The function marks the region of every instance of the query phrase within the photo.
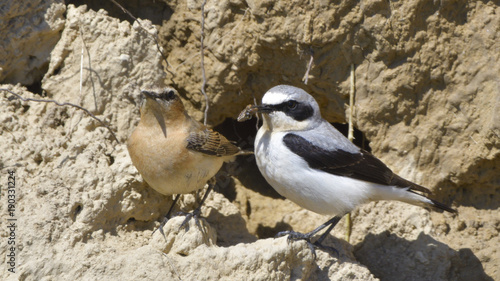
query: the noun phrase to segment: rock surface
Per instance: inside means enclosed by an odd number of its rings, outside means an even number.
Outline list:
[[[89,7],[67,5],[55,0],[36,4],[3,4],[1,18],[4,52],[0,52],[0,83],[0,88],[8,89],[26,98],[47,98],[81,105],[109,125],[119,141],[99,122],[76,108],[47,103],[21,102],[3,90],[0,99],[0,136],[2,183],[0,202],[0,229],[8,227],[7,181],[8,171],[16,171],[16,274],[8,272],[9,232],[0,231],[0,272],[10,280],[70,279],[177,280],[427,280],[500,280],[500,234],[500,88],[500,7],[498,3],[411,0],[401,2],[373,1],[317,1],[301,5],[287,1],[208,1],[205,7],[205,67],[210,105],[208,122],[243,145],[251,146],[254,124],[227,121],[273,85],[287,83],[303,88],[315,96],[327,121],[346,122],[351,63],[356,66],[355,126],[364,133],[372,151],[399,174],[433,190],[435,199],[452,204],[460,213],[456,216],[432,212],[397,202],[375,202],[354,210],[351,245],[343,240],[345,228],[343,219],[325,242],[339,251],[338,258],[318,249],[316,260],[305,243],[271,238],[281,230],[310,231],[329,218],[309,212],[276,195],[260,178],[252,157],[242,158],[224,167],[218,176],[218,192],[211,193],[204,208],[200,228],[191,220],[188,229],[178,229],[184,217],[175,217],[164,226],[165,238],[155,229],[173,201],[148,187],[131,163],[124,143],[138,122],[139,89],[167,84],[178,89],[190,114],[201,121],[205,102],[201,94],[200,43],[201,1],[147,1],[147,8],[157,5],[163,20],[131,22],[120,9],[107,6],[108,11],[99,10],[100,1],[88,1]],[[179,209],[192,210],[196,203],[195,194],[184,195]],[[306,86],[302,80],[312,55],[313,63]],[[141,10],[141,17],[147,17],[149,9]],[[167,66],[155,42],[169,62]],[[132,14],[141,7],[129,8]]]
[[[41,1],[3,1],[0,4],[0,38],[3,38],[0,42],[0,81],[8,83],[21,83],[28,85],[39,82],[47,70],[47,68],[52,50],[60,38],[60,33],[64,27],[64,14],[67,8],[62,0]]]

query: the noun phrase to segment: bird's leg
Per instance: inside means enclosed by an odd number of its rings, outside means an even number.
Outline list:
[[[275,237],[280,237],[288,235],[288,241],[297,240],[305,240],[312,252],[314,257],[316,257],[315,247],[322,249],[331,253],[335,252],[338,257],[339,254],[337,250],[331,247],[325,246],[321,244],[326,237],[335,226],[340,220],[342,216],[336,216],[334,217],[310,232],[305,234],[293,231],[283,231],[278,233]],[[316,234],[327,226],[329,226],[327,230],[321,235],[319,239],[314,242],[311,242],[311,238]]]
[[[208,196],[208,195],[213,188],[215,184],[215,178],[211,178],[208,183],[208,187],[199,205],[194,211],[189,213],[183,212],[179,212],[178,214],[187,216],[181,225],[180,228],[186,227],[187,231],[189,227],[187,223],[188,223],[191,218],[194,218],[197,225],[201,230],[201,226],[199,220],[201,212],[201,208],[203,204],[206,200]]]
[[[177,194],[174,198],[172,204],[167,213],[164,217],[159,227],[153,231],[153,235],[158,229],[162,235],[165,236],[163,232],[163,226],[167,223],[170,218],[171,213],[173,210],[176,203],[180,197],[181,194]]]
[[[335,248],[323,245],[322,243],[323,241],[326,237],[336,225],[340,220],[343,217],[339,216],[337,216],[333,218],[328,222],[332,222],[331,223],[329,227],[320,237],[320,238],[313,243],[315,246],[319,248],[327,251],[331,253],[335,252],[337,256],[338,257],[339,257],[339,253]]]

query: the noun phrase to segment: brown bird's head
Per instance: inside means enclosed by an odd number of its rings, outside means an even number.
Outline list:
[[[153,117],[156,119],[161,118],[166,121],[170,121],[183,116],[185,112],[185,109],[182,102],[175,89],[168,87],[163,88],[146,90],[140,91],[145,97],[141,106],[141,118],[149,118]]]

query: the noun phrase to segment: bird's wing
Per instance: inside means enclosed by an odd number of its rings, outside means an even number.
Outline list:
[[[326,149],[318,146],[310,142],[304,138],[294,133],[288,133],[283,137],[283,141],[287,148],[304,159],[312,169],[318,169],[331,174],[345,176],[378,184],[396,186],[429,193],[431,192],[426,188],[406,180],[393,173],[384,163],[368,152],[362,149],[355,153],[339,149]]]
[[[225,138],[224,136],[217,132],[207,128],[203,130],[195,133],[191,133],[187,140],[187,148],[195,151],[203,153],[208,155],[219,156],[228,156],[237,154],[241,150]]]

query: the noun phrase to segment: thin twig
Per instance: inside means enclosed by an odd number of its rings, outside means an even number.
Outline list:
[[[209,106],[209,99],[207,93],[205,92],[206,82],[206,77],[204,63],[204,25],[205,21],[204,12],[204,7],[206,3],[206,0],[204,0],[201,6],[201,25],[200,44],[201,66],[202,76],[203,82],[202,84],[201,91],[205,98],[205,102],[206,104],[204,114],[204,123],[205,127],[207,125],[207,121]]]
[[[215,41],[213,43],[214,47],[220,41],[231,34],[242,22],[245,17],[246,17],[247,13],[250,9],[251,8],[247,8],[244,14],[238,23],[227,33],[226,34]],[[174,72],[175,71],[181,66],[185,64],[192,59],[200,55],[200,53],[198,52],[196,53],[195,53],[186,59],[181,63],[174,67],[173,68]],[[207,51],[211,51],[211,50],[210,46],[205,46],[205,50]]]
[[[175,274],[179,281],[183,281],[182,280],[179,273],[172,263],[171,264],[169,256],[166,253],[162,252],[162,256],[163,255],[166,257],[167,261],[167,262],[171,268],[172,270]]]
[[[157,34],[154,35],[150,33],[149,32],[146,28],[145,29],[137,18],[133,16],[134,15],[114,0],[109,0],[112,2],[117,6],[126,14],[131,17],[134,21],[136,21],[143,30],[152,37],[155,42],[158,52],[160,53],[166,64],[166,71],[172,75],[173,76],[175,76],[174,71],[173,73],[170,69],[171,65],[169,63],[166,57],[166,56],[161,49],[161,47],[157,39]]]
[[[309,73],[312,67],[313,63],[313,54],[314,56],[313,51],[311,47],[310,51],[310,55],[311,55],[306,72],[302,80],[304,81],[305,85],[307,85],[308,81]]]
[[[82,95],[83,83],[83,67],[84,49],[85,44],[82,44],[81,53],[80,73],[80,99]],[[83,43],[83,38],[81,29],[81,25],[80,27],[80,33]]]
[[[256,114],[257,121],[255,125],[257,132],[259,129],[259,124],[260,118],[259,114]],[[252,90],[252,94],[255,107],[256,106],[258,105],[257,102],[257,100]]]
[[[140,26],[140,24],[135,16],[132,14],[126,9],[114,0],[111,0],[114,4],[120,8],[123,12],[130,16],[133,20],[138,22],[139,24]]]
[[[354,140],[354,136],[353,121],[354,101],[355,91],[355,71],[354,64],[351,64],[350,77],[350,92],[349,105],[348,128],[348,138],[351,142]],[[346,214],[346,241],[350,243],[350,238],[352,231],[352,224],[351,213]]]
[[[351,64],[350,79],[350,94],[349,105],[350,111],[349,109],[348,124],[348,139],[352,142],[354,138],[353,131],[354,133],[353,126],[353,116],[354,106],[355,86],[355,71],[354,64]]]
[[[15,98],[19,99],[26,102],[30,101],[39,102],[49,103],[53,103],[59,106],[68,106],[76,108],[81,110],[88,114],[91,117],[96,120],[100,123],[106,128],[107,128],[115,140],[119,143],[119,142],[116,136],[108,125],[91,113],[85,108],[82,107],[78,105],[66,102],[62,103],[55,101],[56,100],[41,99],[25,98],[14,92],[10,90],[2,88],[0,88],[0,91],[5,91],[15,96]]]
[[[91,57],[90,52],[87,46],[83,37],[82,25],[81,27],[81,24],[79,29],[82,42],[82,55],[81,60],[82,58],[80,80],[83,77],[82,70],[86,68],[83,67],[83,50],[85,49],[88,59],[88,70],[92,69],[91,64]],[[96,93],[95,84],[93,78],[92,71],[89,71],[89,75],[90,81],[92,88],[92,93],[94,98],[94,102],[95,110],[97,111],[98,109]],[[83,101],[82,92],[81,90],[80,93],[80,103]],[[82,88],[82,80],[80,82]]]
[[[497,137],[498,138],[500,139],[500,135],[496,133],[493,129],[490,129]]]

